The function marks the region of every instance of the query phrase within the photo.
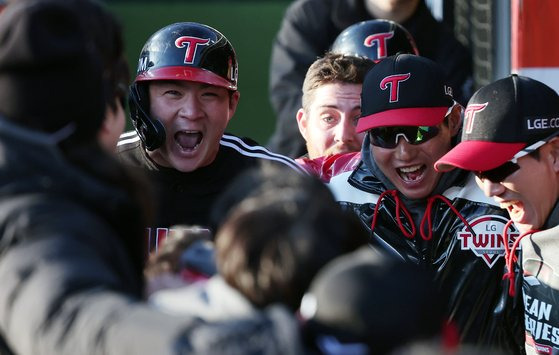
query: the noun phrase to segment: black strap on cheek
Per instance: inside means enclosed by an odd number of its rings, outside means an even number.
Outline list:
[[[137,83],[133,83],[130,87],[129,92],[129,104],[131,119],[135,129],[143,142],[147,150],[152,151],[162,146],[165,141],[166,135],[163,124],[158,120],[153,118],[148,114],[149,108],[149,95],[147,91],[147,85],[138,85]]]

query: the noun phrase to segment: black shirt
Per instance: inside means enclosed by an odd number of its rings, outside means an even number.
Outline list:
[[[168,234],[173,232],[172,226],[182,225],[191,226],[195,225],[213,229],[212,221],[210,216],[214,203],[239,174],[249,168],[254,167],[264,162],[270,162],[288,167],[299,171],[303,171],[296,162],[282,155],[273,153],[258,145],[250,139],[241,138],[228,134],[224,134],[220,142],[220,147],[216,158],[210,165],[185,173],[172,168],[161,167],[149,158],[138,136],[134,131],[122,135],[118,145],[118,153],[121,160],[130,165],[145,169],[155,191],[154,209],[156,212],[154,224],[146,229],[146,236],[151,249],[156,248],[160,241],[166,238]]]

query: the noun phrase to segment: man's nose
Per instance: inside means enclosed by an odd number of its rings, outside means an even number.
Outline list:
[[[348,115],[344,115],[339,123],[336,128],[335,139],[336,141],[346,143],[350,142],[355,141],[356,137],[355,124],[354,126],[353,121]]]
[[[504,192],[505,188],[501,183],[496,183],[491,181],[491,180],[484,178],[483,179],[476,177],[476,181],[481,190],[483,191],[486,196],[491,197],[500,195]]]
[[[407,160],[413,157],[414,157],[415,153],[416,147],[408,142],[407,138],[403,135],[398,135],[396,138],[397,142],[397,146],[394,148],[395,152],[397,158],[401,160]]]
[[[179,116],[188,119],[197,119],[203,116],[203,112],[199,101],[196,96],[191,94],[186,94],[181,103],[181,107],[179,111]]]

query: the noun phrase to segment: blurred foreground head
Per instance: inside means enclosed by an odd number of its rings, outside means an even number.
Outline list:
[[[316,178],[286,169],[274,168],[270,166],[264,169],[250,171],[239,178],[238,183],[232,186],[239,195],[244,187],[252,186],[254,192],[236,204],[232,203],[228,215],[216,234],[216,259],[219,272],[229,285],[237,289],[257,307],[262,308],[273,303],[283,303],[294,311],[298,308],[300,301],[310,282],[320,268],[335,257],[353,250],[367,243],[367,236],[356,217],[342,211],[325,185]]]
[[[125,91],[128,80],[128,67],[124,58],[121,28],[115,18],[98,2],[89,0],[21,0],[11,3],[0,16],[0,117],[31,129],[59,135],[60,141],[68,136],[70,140],[93,140],[102,124],[106,107],[112,107],[119,87]]]
[[[390,258],[368,248],[363,248],[352,253],[339,257],[324,267],[313,281],[301,304],[300,313],[306,338],[322,354],[385,354],[411,342],[437,337],[442,333],[444,321],[443,309],[440,305],[441,299],[430,273],[414,265]]]

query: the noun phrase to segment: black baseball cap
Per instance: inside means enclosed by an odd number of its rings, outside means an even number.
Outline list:
[[[357,125],[357,132],[363,132],[374,128],[388,126],[434,126],[442,122],[448,111],[454,104],[451,87],[445,84],[445,75],[443,69],[433,61],[424,57],[410,54],[400,54],[384,59],[371,68],[366,75],[363,84],[361,97],[362,113]]]
[[[435,163],[435,169],[439,171],[447,171],[457,167],[467,170],[476,171],[484,171],[493,169],[514,158],[518,158],[544,144],[547,139],[559,134],[559,96],[554,90],[541,82],[527,77],[513,74],[506,78],[498,80],[479,89],[469,101],[464,113],[464,121],[461,142]]]
[[[445,319],[441,305],[442,296],[434,285],[432,273],[415,265],[385,255],[367,246],[333,260],[320,270],[313,280],[308,291],[303,298],[299,312],[303,323],[303,332],[320,347],[328,348],[328,344],[339,346],[344,344],[361,345],[378,353],[386,352],[413,340],[429,338],[440,334]],[[333,337],[338,341],[333,343]]]

